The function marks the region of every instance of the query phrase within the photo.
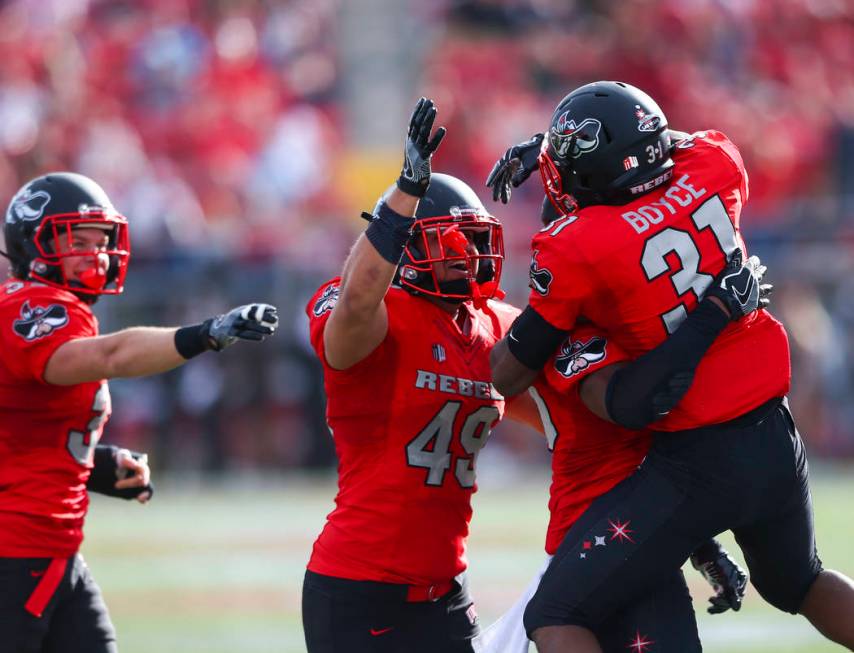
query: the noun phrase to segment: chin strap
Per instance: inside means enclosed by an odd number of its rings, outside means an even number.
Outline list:
[[[489,299],[503,300],[506,295],[506,293],[498,287],[498,283],[494,280],[481,283],[475,282],[471,284],[472,296],[472,301],[475,307],[482,310],[486,305]]]

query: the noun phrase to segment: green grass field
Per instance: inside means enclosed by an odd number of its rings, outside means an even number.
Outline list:
[[[233,481],[215,486],[160,483],[157,496],[149,507],[101,497],[93,499],[83,551],[106,596],[124,653],[293,653],[304,651],[300,621],[300,592],[303,571],[312,543],[333,503],[334,479],[290,476],[277,479]],[[544,560],[542,546],[546,517],[547,480],[541,470],[523,472],[496,462],[481,465],[480,491],[475,498],[475,514],[469,551],[471,581],[483,625],[491,622],[514,601]],[[710,617],[705,614],[706,585],[692,569],[687,574],[698,611],[704,650],[713,653],[820,653],[843,650],[822,640],[803,619],[774,611],[751,589],[741,613]],[[815,470],[813,484],[820,552],[826,565],[854,576],[854,468],[826,469]],[[725,537],[731,551],[736,549],[731,539]]]

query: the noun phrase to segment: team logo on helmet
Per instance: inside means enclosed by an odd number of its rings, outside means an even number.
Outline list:
[[[313,313],[315,317],[319,317],[334,307],[338,300],[340,292],[340,287],[337,285],[330,285],[325,288],[323,292],[316,302],[313,308]]]
[[[28,341],[32,341],[49,335],[56,330],[67,325],[69,320],[66,308],[58,304],[52,304],[45,308],[41,306],[30,307],[29,301],[25,301],[21,308],[20,319],[14,321],[13,329],[16,334]]]
[[[561,347],[560,353],[555,360],[555,369],[563,376],[567,378],[604,359],[606,355],[606,341],[603,337],[594,336],[585,342],[566,340]]]
[[[638,130],[642,132],[654,132],[660,127],[661,119],[658,115],[648,114],[638,105],[635,105],[635,115],[638,121]]]
[[[24,188],[14,197],[12,201],[6,216],[6,223],[12,223],[20,220],[27,221],[34,221],[41,218],[47,205],[51,198],[47,191],[39,190],[34,193],[28,188]]]
[[[530,281],[529,286],[542,296],[548,295],[549,287],[553,280],[553,275],[548,269],[540,267],[536,259],[540,251],[536,250],[533,253],[529,271]]]
[[[574,119],[570,119],[568,110],[562,114],[550,131],[550,142],[556,153],[561,158],[569,157],[576,158],[597,148],[599,143],[599,133],[601,129],[601,124],[599,120],[594,118],[587,118],[577,124]]]

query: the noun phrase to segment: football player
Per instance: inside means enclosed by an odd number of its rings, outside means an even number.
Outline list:
[[[552,455],[552,478],[549,503],[550,516],[545,549],[550,557],[555,555],[570,528],[579,520],[593,501],[631,476],[648,452],[653,434],[648,430],[631,430],[602,419],[587,410],[578,393],[579,384],[602,369],[628,357],[598,326],[586,325],[576,328],[552,356],[530,390],[537,404]],[[652,645],[661,653],[683,653],[702,650],[688,590],[680,570],[674,569],[622,610],[597,625],[594,632],[604,652],[617,651]],[[689,559],[716,591],[707,610],[713,614],[740,608],[748,577],[713,538],[696,548]],[[478,639],[477,653],[514,653],[527,650],[528,638],[522,625],[523,610],[537,587],[535,582],[516,605]],[[630,521],[617,518],[582,542],[573,555],[593,566],[599,564],[600,555],[609,547],[619,547],[633,537],[634,529]],[[755,258],[742,268],[740,261],[733,261],[721,276],[735,275],[745,284],[763,291],[753,294],[746,312],[767,305],[771,285],[761,283],[764,269]],[[667,386],[651,396],[637,397],[653,410],[666,411],[680,399],[682,385]],[[678,344],[684,333],[703,318],[695,312],[673,337]],[[547,224],[556,217],[547,201],[543,217]],[[728,284],[720,295],[723,301],[736,291]]]
[[[115,632],[99,589],[79,552],[89,499],[87,489],[146,501],[152,495],[144,456],[98,443],[112,409],[107,378],[151,375],[174,368],[205,351],[219,351],[239,340],[262,340],[277,327],[276,308],[265,303],[242,306],[198,324],[176,328],[135,327],[101,336],[91,306],[101,295],[122,293],[130,251],[127,219],[116,211],[103,189],[86,176],[65,172],[48,174],[27,182],[12,199],[5,215],[4,236],[13,274],[0,288],[0,438],[0,602],[0,641],[4,650],[20,652],[93,653],[116,651]]]
[[[478,631],[476,614],[466,580],[465,542],[471,516],[471,496],[475,489],[474,462],[492,427],[505,414],[543,429],[534,403],[525,395],[506,405],[490,384],[488,352],[518,314],[518,309],[497,301],[503,254],[501,223],[487,213],[473,190],[457,178],[431,172],[430,158],[444,136],[443,127],[431,134],[436,112],[431,100],[420,100],[409,124],[402,175],[375,208],[368,230],[357,240],[340,277],[323,284],[307,305],[312,343],[324,368],[328,421],[339,459],[339,489],[335,507],[314,546],[303,585],[303,621],[308,653],[379,651],[472,651],[472,640]],[[667,609],[678,604],[687,642],[697,642],[696,627],[683,578],[673,573],[674,583],[666,583]]]
[[[822,567],[816,551],[805,452],[784,398],[790,383],[788,342],[784,328],[765,309],[744,315],[758,288],[738,271],[711,282],[746,249],[738,228],[741,210],[748,197],[748,179],[738,149],[722,133],[710,130],[689,135],[671,131],[659,106],[641,90],[620,82],[599,82],[578,88],[559,103],[547,131],[508,151],[490,180],[497,196],[507,201],[511,189],[538,168],[549,199],[561,217],[534,237],[529,304],[493,353],[493,379],[497,389],[508,397],[527,388],[581,317],[601,327],[638,365],[620,369],[616,364],[587,377],[580,390],[583,401],[600,417],[634,429],[651,424],[655,431],[651,449],[636,473],[593,503],[566,535],[525,614],[525,626],[541,651],[601,651],[594,628],[654,586],[661,575],[682,565],[698,542],[731,529],[745,554],[754,586],[774,607],[806,616],[828,638],[854,648],[854,582]],[[632,532],[620,546],[603,551],[596,567],[577,557],[584,543],[611,524],[621,533],[630,520]],[[642,400],[661,392],[677,399],[660,410]],[[722,295],[718,301],[700,302],[705,295]],[[698,319],[685,320],[692,310]]]
[[[475,460],[495,424],[505,412],[504,399],[491,387],[488,355],[492,346],[506,331],[518,311],[493,299],[498,296],[503,254],[502,225],[486,211],[473,190],[456,177],[431,173],[431,157],[446,132],[441,126],[431,135],[437,109],[423,97],[414,110],[406,139],[403,170],[397,182],[377,204],[366,232],[356,241],[339,277],[321,286],[306,308],[311,323],[311,340],[324,369],[328,421],[339,459],[339,488],[335,507],[314,545],[303,585],[303,621],[308,653],[387,651],[471,652],[471,640],[477,632],[477,617],[466,579],[465,543],[471,515],[471,496],[475,489]],[[530,404],[529,419],[538,422],[534,405]]]

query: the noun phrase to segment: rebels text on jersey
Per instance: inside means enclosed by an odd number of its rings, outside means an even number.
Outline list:
[[[324,361],[323,330],[337,298],[340,280],[336,279],[321,287],[307,306],[312,343],[323,364],[328,418],[339,461],[339,487],[335,506],[314,546],[308,568],[316,573],[342,578],[428,586],[449,580],[466,569],[465,545],[471,514],[471,495],[475,490],[475,460],[492,427],[504,414],[504,399],[492,388],[488,354],[495,342],[503,336],[518,310],[491,300],[484,311],[463,303],[471,319],[470,334],[464,335],[451,315],[428,301],[392,286],[385,297],[388,314],[388,335],[372,354],[344,372],[333,369]]]
[[[88,503],[86,485],[92,465],[93,452],[111,411],[109,391],[106,381],[64,386],[48,385],[43,378],[46,364],[58,347],[71,339],[98,335],[98,323],[88,306],[67,291],[13,279],[0,286],[0,410],[4,418],[0,422],[0,557],[68,557],[77,551],[83,538],[82,529]]]
[[[748,193],[746,173],[737,148],[720,132],[698,132],[675,147],[673,181],[623,206],[591,206],[558,220],[537,234],[532,242],[530,306],[558,329],[571,330],[581,315],[602,328],[633,358],[659,344],[681,324],[737,247],[747,254],[739,231],[740,214]],[[655,424],[657,430],[680,430],[730,420],[789,390],[790,376],[788,340],[783,327],[767,311],[761,310],[729,325],[708,350],[697,370],[694,383],[682,401],[665,419]]]
[[[640,464],[650,447],[652,436],[650,431],[629,430],[599,418],[587,409],[578,393],[578,385],[583,378],[608,365],[626,360],[626,354],[597,327],[585,326],[577,329],[565,340],[560,349],[548,362],[530,391],[538,407],[552,454],[552,477],[549,502],[550,518],[546,536],[545,550],[550,556],[556,552],[566,533],[596,498],[604,494],[632,474]],[[591,546],[606,546],[608,533],[603,533],[603,538]]]

